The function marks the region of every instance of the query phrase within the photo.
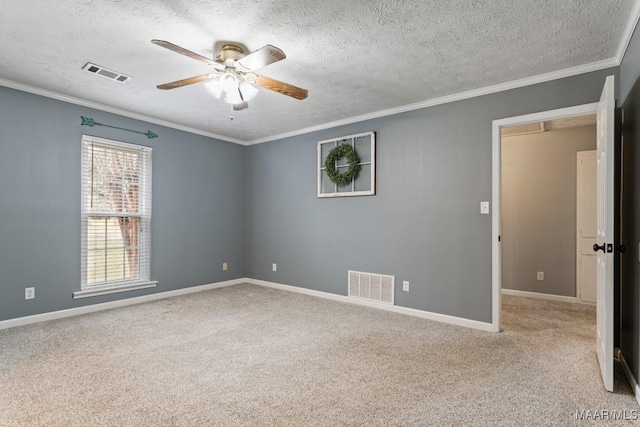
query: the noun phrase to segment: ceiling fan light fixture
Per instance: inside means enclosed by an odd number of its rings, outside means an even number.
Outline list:
[[[229,91],[225,91],[225,95],[226,95],[224,100],[228,103],[233,104],[233,105],[242,103],[243,101],[241,94],[238,88],[235,90]]]
[[[215,69],[215,73],[196,76],[156,86],[159,90],[173,89],[197,83],[204,82],[207,89],[215,98],[220,99],[232,104],[235,110],[243,109],[248,107],[247,101],[253,98],[257,93],[257,86],[300,100],[305,99],[308,95],[308,91],[287,83],[253,73],[255,70],[286,58],[285,54],[278,47],[267,45],[246,55],[240,46],[229,43],[222,46],[222,51],[217,53],[213,60],[164,40],[153,39],[152,43],[159,46],[209,65]]]
[[[250,83],[246,81],[245,81],[240,84],[239,88],[242,94],[243,99],[244,101],[248,101],[253,98],[255,97],[258,92],[258,89]]]
[[[220,83],[223,90],[228,93],[230,92],[237,91],[239,84],[237,76],[232,73],[228,71],[220,77]]]
[[[223,90],[219,77],[215,79],[210,81],[206,83],[205,82],[205,87],[215,98],[220,99],[222,98],[222,94]]]
[[[227,73],[206,83],[205,82],[205,87],[216,99],[222,99],[226,102],[234,105],[243,103],[255,97],[259,90],[247,80],[240,83],[237,77],[231,73]]]

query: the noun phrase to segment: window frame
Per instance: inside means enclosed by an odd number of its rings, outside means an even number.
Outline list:
[[[151,218],[152,164],[152,148],[145,146],[97,137],[83,134],[81,142],[81,290],[73,293],[73,298],[75,299],[126,291],[155,287],[158,282],[150,280]],[[88,244],[89,238],[88,227],[90,218],[138,218],[138,239],[137,244],[138,276],[134,278],[110,280],[91,284],[87,282],[88,270]],[[142,169],[138,178],[138,207],[137,212],[120,212],[94,211],[89,208],[90,202],[86,199],[92,190],[87,191],[87,185],[94,185],[89,175],[90,171],[89,162],[91,162],[89,146],[97,146],[126,153],[131,152],[142,153],[142,157],[139,161]]]
[[[376,194],[376,134],[372,131],[360,133],[319,141],[317,145],[317,198],[323,198],[347,197],[360,196],[370,196]],[[370,147],[370,161],[360,161],[359,166],[370,165],[370,172],[368,178],[370,186],[370,190],[356,191],[355,184],[356,180],[352,180],[350,184],[350,191],[339,191],[338,186],[334,183],[334,192],[322,192],[322,186],[323,172],[325,169],[323,160],[322,149],[323,145],[331,144],[335,147],[341,142],[350,140],[350,145],[355,149],[356,140],[363,137],[369,137]],[[337,168],[345,168],[347,165],[336,165]],[[366,176],[361,173],[358,178]]]

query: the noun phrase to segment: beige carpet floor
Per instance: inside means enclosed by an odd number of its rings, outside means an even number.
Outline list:
[[[294,426],[317,425],[521,426],[530,425],[632,425],[638,422],[627,420],[604,422],[576,420],[576,411],[624,411],[629,419],[639,408],[624,377],[618,372],[616,393],[607,393],[602,387],[594,350],[595,316],[594,307],[511,297],[503,298],[503,333],[496,334],[428,321],[413,317],[251,285],[241,285],[70,318],[0,331],[0,426],[190,426],[265,425]]]

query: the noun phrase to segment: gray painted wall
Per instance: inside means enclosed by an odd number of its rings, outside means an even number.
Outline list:
[[[47,312],[236,278],[244,277],[245,151],[243,147],[18,91],[0,87],[0,320]],[[157,288],[77,300],[72,300],[72,292],[80,289],[80,183],[81,137],[84,133],[153,147],[153,202],[151,266],[153,279],[159,281]],[[150,140],[141,135],[102,127],[80,127],[81,114],[111,125],[142,131],[152,129],[160,138]],[[36,286],[36,299],[24,301],[24,287]],[[223,272],[220,265],[224,261],[229,262],[229,271]]]
[[[596,125],[579,127],[555,130],[540,133],[506,137],[502,138],[502,288],[576,297],[576,152],[596,149]],[[539,271],[544,272],[544,281],[538,281],[535,274]]]
[[[640,35],[637,27],[620,68],[621,78],[623,74],[627,82],[628,94],[622,106],[624,115],[624,123],[622,127],[623,163],[622,170],[623,189],[622,200],[622,230],[621,243],[625,245],[628,250],[620,256],[622,268],[621,283],[621,313],[620,346],[623,355],[636,379],[640,376],[640,254],[640,148],[640,78]],[[621,85],[621,94],[623,89]]]
[[[631,91],[640,75],[640,34],[637,26],[635,29],[620,66],[620,78],[619,91],[620,93],[618,105],[622,105]]]
[[[621,243],[625,245],[627,249],[625,253],[620,256],[622,270],[620,287],[621,299],[620,347],[623,355],[634,375],[637,380],[640,373],[640,265],[639,261],[640,227],[640,152],[638,148],[640,142],[640,78],[628,96],[623,106],[625,117],[622,142],[624,152],[622,177],[624,188],[622,196],[622,230]]]
[[[247,161],[247,181],[246,264],[249,277],[345,295],[348,269],[395,275],[397,283],[395,296],[397,305],[487,322],[491,322],[491,216],[479,214],[479,202],[491,199],[491,132],[492,120],[594,102],[599,99],[605,77],[617,73],[617,68],[581,75],[536,85],[316,132],[249,147]],[[316,194],[316,141],[370,130],[377,131],[377,196],[331,199],[317,199]],[[403,279],[411,282],[411,291],[407,293],[401,290]],[[279,264],[276,272],[271,271],[271,263]]]
[[[1,87],[0,92],[0,320],[247,276],[345,295],[348,268],[395,275],[398,282],[409,280],[412,287],[408,294],[397,288],[395,304],[487,322],[491,321],[491,216],[479,214],[479,201],[491,199],[491,120],[597,101],[605,76],[618,71],[611,69],[322,131],[247,148]],[[154,173],[152,251],[152,278],[160,282],[158,288],[73,301],[71,294],[80,287],[80,140],[82,132],[154,147]],[[378,132],[377,196],[321,200],[316,198],[316,144],[318,140],[369,130]],[[80,127],[80,114],[116,126],[157,132],[161,137],[150,141],[142,136],[102,127]],[[24,287],[36,286],[36,300],[24,301]],[[231,263],[229,272],[220,271],[223,260]],[[278,263],[278,272],[271,272],[271,263]]]

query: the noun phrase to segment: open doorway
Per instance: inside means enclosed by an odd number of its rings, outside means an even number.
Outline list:
[[[544,134],[546,129],[556,127],[557,134],[563,129],[568,129],[579,123],[590,123],[597,111],[598,103],[589,104],[497,120],[493,122],[493,192],[494,214],[492,218],[495,241],[501,243],[492,245],[493,257],[493,324],[496,331],[500,330],[503,281],[503,264],[506,248],[502,247],[507,240],[503,240],[502,198],[504,174],[523,175],[528,184],[535,186],[546,180],[553,186],[553,179],[558,173],[562,174],[562,165],[553,165],[555,172],[547,177],[547,171],[539,171],[544,157],[553,159],[555,149],[567,147],[559,147],[558,135],[551,136],[548,131],[544,142],[537,142],[545,148],[536,147],[536,135]],[[526,222],[534,225],[547,223],[551,221],[542,208],[542,215],[537,205],[542,200],[547,206],[550,200],[545,200],[544,190],[534,197],[529,191],[519,194],[514,204],[516,211],[513,216],[516,222],[524,216],[530,219],[513,225],[523,233],[519,240],[529,240],[535,238],[536,242],[529,246],[538,248],[534,251],[540,254],[536,260],[532,256],[515,262],[515,266],[509,266],[514,274],[507,285],[516,291],[552,295],[564,296],[572,300],[576,300],[576,263],[577,257],[576,244],[576,167],[577,151],[587,151],[583,149],[574,151],[571,172],[574,176],[573,185],[565,183],[561,193],[571,192],[568,211],[563,214],[564,221],[573,225],[569,231],[571,238],[563,237],[563,256],[571,259],[568,265],[544,254],[545,250],[551,253],[558,244],[558,231],[552,228],[541,234],[533,227],[526,227]],[[503,138],[510,139],[519,138],[518,144],[528,145],[522,150],[516,150],[509,154],[528,168],[528,172],[520,170],[523,166],[513,165],[511,172],[502,170]],[[558,284],[561,271],[566,272],[562,290],[550,292],[548,285]],[[547,262],[552,271],[536,267],[541,262]],[[519,279],[515,273],[527,276],[525,281],[514,285]],[[511,242],[518,240],[516,236],[508,236]],[[508,188],[511,193],[517,192],[518,188]],[[592,140],[595,141],[596,131],[594,126]],[[552,199],[563,196],[556,194]],[[537,176],[540,180],[530,179]],[[537,150],[537,157],[532,154]],[[549,273],[556,276],[552,278]]]
[[[499,162],[499,204],[494,198],[494,213],[498,211],[500,238],[499,262],[501,327],[523,347],[559,355],[562,360],[570,360],[575,374],[593,369],[586,360],[593,357],[593,344],[598,338],[595,305],[575,304],[583,301],[583,296],[597,300],[596,279],[597,272],[593,246],[596,239],[597,206],[597,147],[598,141],[597,108],[596,104],[507,119],[498,127],[499,141],[497,153]],[[579,211],[579,205],[590,205],[591,212],[585,214]],[[597,378],[596,370],[590,378]]]
[[[599,102],[596,103],[492,121],[492,198],[494,206],[492,218],[492,329],[497,332],[501,330],[502,286],[501,204],[501,129],[510,126],[579,116],[596,112],[597,116],[597,170],[596,174],[597,186],[596,217],[597,227],[597,242],[592,249],[597,253],[596,352],[604,388],[609,391],[614,391],[614,264],[616,253],[623,250],[616,235],[616,190],[615,186],[616,164],[616,147],[615,76],[606,76]]]
[[[596,238],[596,113],[581,115],[501,127],[501,192],[502,294],[567,302],[596,303],[596,269],[595,254],[592,248]]]

